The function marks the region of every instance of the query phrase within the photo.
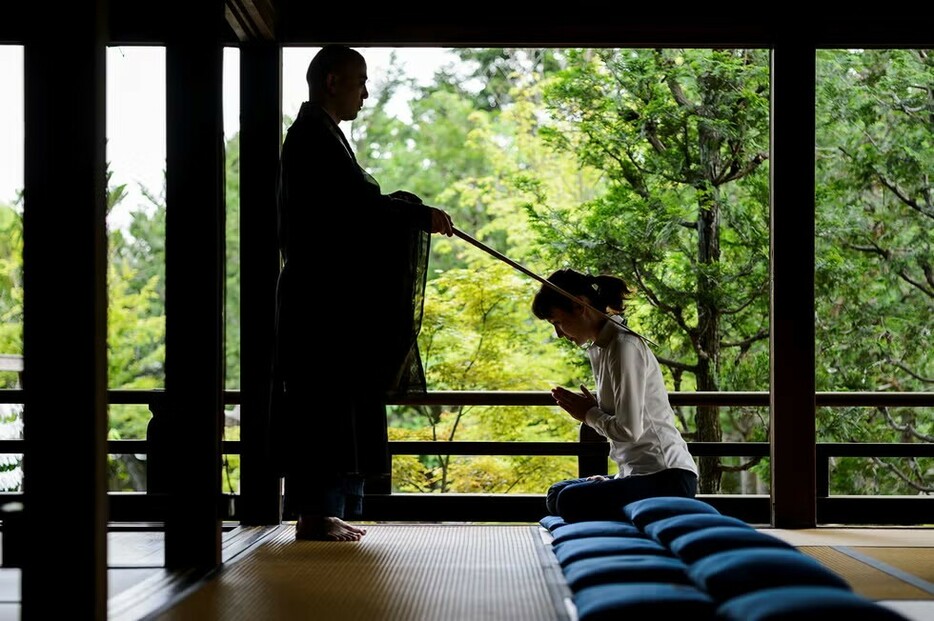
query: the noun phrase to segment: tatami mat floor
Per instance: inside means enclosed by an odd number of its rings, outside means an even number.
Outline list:
[[[223,573],[158,618],[162,621],[226,619],[342,620],[347,619],[427,620],[544,621],[569,619],[556,564],[546,553],[536,526],[401,525],[374,525],[358,544],[295,541],[292,527],[283,528],[243,559],[233,563]]]
[[[109,618],[113,621],[168,621],[349,619],[426,620],[574,620],[575,614],[568,589],[550,548],[548,534],[537,525],[429,524],[375,524],[359,544],[295,541],[293,524],[267,528],[228,528],[224,534],[223,566],[210,580],[188,583],[164,570],[164,536],[159,530],[110,532],[108,539]],[[934,528],[871,528],[849,527],[790,530],[759,528],[789,542],[848,580],[855,591],[896,610],[912,621],[934,621]],[[20,619],[18,568],[0,568],[0,621]]]
[[[862,527],[832,528],[827,527],[802,530],[760,529],[787,541],[813,557],[848,581],[855,592],[877,601],[914,621],[934,621],[934,528],[887,528],[883,529]]]
[[[475,525],[382,524],[369,526],[369,534],[357,545],[294,541],[292,528],[286,525],[205,586],[155,619],[162,621],[226,619],[369,619],[418,620],[575,619],[569,592],[548,545],[549,536],[536,525],[505,526]],[[759,529],[787,540],[843,576],[856,591],[900,612],[913,621],[934,621],[934,529],[908,529],[820,528],[803,530]]]

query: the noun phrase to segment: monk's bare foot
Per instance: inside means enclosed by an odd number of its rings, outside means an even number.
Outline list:
[[[353,532],[359,533],[361,536],[366,534],[367,530],[365,528],[359,527],[343,521],[336,518],[332,518],[337,520],[346,527]]]
[[[367,530],[351,525],[336,517],[317,517],[305,518],[300,516],[296,524],[296,539],[303,540],[326,541],[359,541]]]

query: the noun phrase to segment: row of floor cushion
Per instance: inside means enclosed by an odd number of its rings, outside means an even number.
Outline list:
[[[633,502],[622,508],[620,519],[567,523],[556,515],[543,518],[540,524],[550,532],[552,549],[573,594],[579,620],[621,619],[625,613],[690,613],[692,620],[717,619],[732,621],[766,621],[818,619],[832,613],[847,614],[850,620],[906,621],[900,614],[856,593],[844,579],[780,538],[757,530],[739,519],[721,514],[713,506],[698,499],[675,497],[656,497]]]

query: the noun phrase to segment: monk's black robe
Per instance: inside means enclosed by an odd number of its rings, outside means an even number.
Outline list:
[[[425,391],[424,374],[416,343],[421,324],[430,235],[430,211],[425,205],[383,194],[377,181],[359,166],[341,130],[318,105],[306,101],[288,132],[281,152],[278,195],[278,228],[282,267],[277,286],[276,346],[271,405],[274,451],[283,474],[290,473],[388,475],[389,465],[385,410],[385,398],[390,394]]]

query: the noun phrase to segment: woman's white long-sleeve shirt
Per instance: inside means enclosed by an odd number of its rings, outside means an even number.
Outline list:
[[[669,468],[680,468],[697,473],[697,467],[680,433],[676,427],[663,376],[656,357],[641,338],[614,325],[619,320],[615,318],[606,324],[588,350],[588,354],[595,379],[598,407],[591,408],[586,415],[586,423],[610,441],[610,457],[619,466],[617,477],[650,474]]]

